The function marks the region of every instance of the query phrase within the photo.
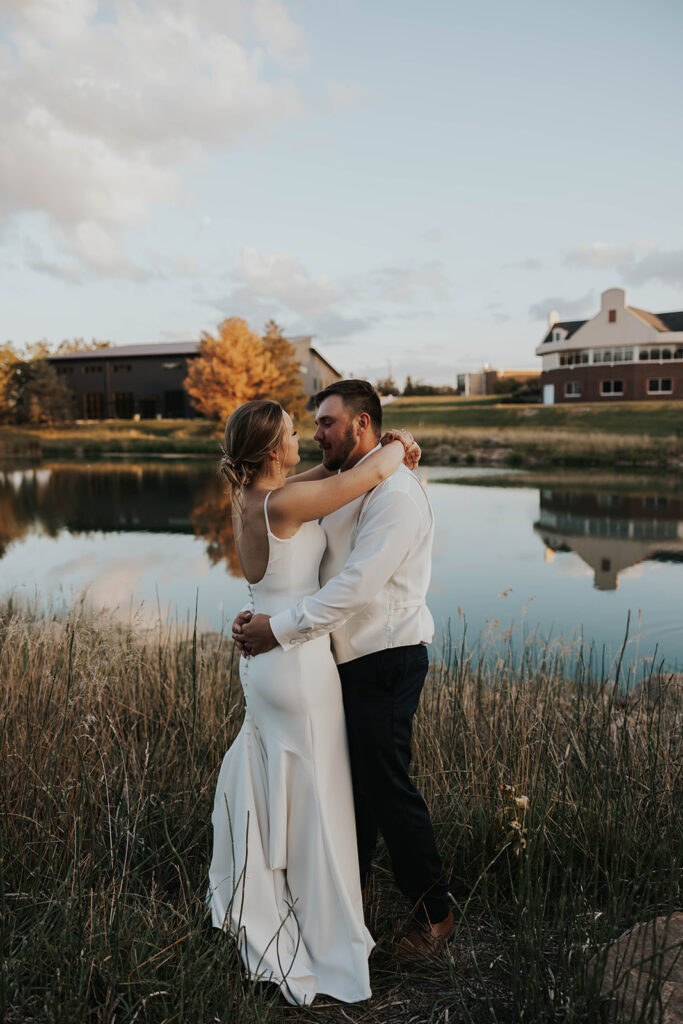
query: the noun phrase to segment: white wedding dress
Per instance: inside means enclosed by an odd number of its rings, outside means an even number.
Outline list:
[[[290,1004],[310,1004],[318,992],[350,1003],[370,997],[368,955],[374,943],[364,924],[356,845],[354,813],[341,687],[327,635],[283,652],[280,648],[240,662],[240,675],[246,702],[244,725],[225,757],[219,774],[213,813],[214,842],[209,894],[214,927],[227,928],[236,936],[247,972],[252,979],[276,982]],[[269,563],[261,581],[249,587],[254,612],[274,614],[319,589],[318,570],[327,539],[317,521],[304,524],[290,540],[278,539],[269,529],[266,498],[264,507],[269,546]]]

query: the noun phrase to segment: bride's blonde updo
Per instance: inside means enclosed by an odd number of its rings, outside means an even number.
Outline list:
[[[239,497],[243,489],[251,483],[263,468],[270,452],[283,446],[286,426],[282,406],[271,400],[253,400],[238,407],[228,418],[225,429],[224,445],[220,468],[227,480],[234,495]]]

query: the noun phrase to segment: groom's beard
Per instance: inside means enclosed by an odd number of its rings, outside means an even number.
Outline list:
[[[342,468],[351,454],[355,446],[357,441],[352,423],[350,424],[344,436],[331,447],[328,449],[322,449],[322,461],[325,468],[330,471],[336,471]]]

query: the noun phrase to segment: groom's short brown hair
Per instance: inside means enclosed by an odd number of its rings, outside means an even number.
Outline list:
[[[382,409],[378,393],[369,382],[357,379],[346,379],[331,384],[316,394],[314,401],[317,409],[325,399],[333,395],[339,395],[347,408],[352,411],[354,416],[365,413],[369,416],[374,431],[379,437],[382,429]]]

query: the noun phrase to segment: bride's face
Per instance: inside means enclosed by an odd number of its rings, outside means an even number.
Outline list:
[[[285,429],[283,443],[284,455],[282,459],[282,469],[284,474],[300,462],[299,447],[299,438],[294,426],[291,418],[287,412],[283,410],[283,415],[285,423]]]

